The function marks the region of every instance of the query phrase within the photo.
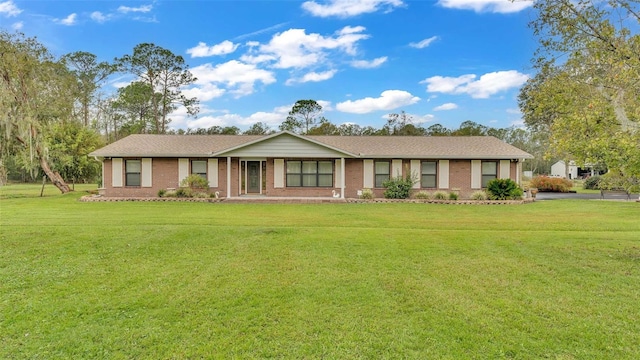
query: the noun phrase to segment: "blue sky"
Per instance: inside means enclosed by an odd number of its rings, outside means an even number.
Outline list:
[[[106,62],[130,53],[138,43],[150,42],[183,56],[199,82],[184,90],[188,96],[197,96],[201,102],[198,118],[187,117],[181,109],[172,115],[171,128],[234,126],[245,129],[259,120],[276,129],[297,99],[314,99],[324,106],[324,116],[335,124],[352,123],[382,127],[389,113],[405,111],[424,127],[438,123],[456,129],[462,121],[470,120],[493,128],[523,124],[517,104],[517,92],[532,72],[530,62],[536,43],[527,24],[534,16],[530,1],[488,0],[319,0],[305,1],[283,0],[184,0],[128,1],[0,0],[0,28],[35,36],[57,56],[76,51],[88,51]],[[118,73],[102,87],[107,95],[134,79]]]

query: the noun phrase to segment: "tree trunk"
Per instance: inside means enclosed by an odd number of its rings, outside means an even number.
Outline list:
[[[59,173],[52,171],[42,153],[39,147],[36,147],[36,150],[41,167],[47,176],[51,181],[61,192],[63,194],[70,192],[71,190]]]

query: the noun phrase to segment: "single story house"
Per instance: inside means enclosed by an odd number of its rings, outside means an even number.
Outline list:
[[[534,156],[493,137],[352,136],[305,136],[285,131],[268,135],[161,135],[139,134],[126,137],[89,154],[102,162],[102,181],[101,194],[110,197],[155,197],[160,189],[178,188],[182,180],[191,174],[199,174],[208,180],[211,191],[227,198],[250,195],[282,197],[326,197],[357,198],[363,189],[372,189],[376,197],[382,197],[384,190],[382,183],[391,177],[413,175],[417,181],[414,190],[457,190],[463,198],[485,187],[488,181],[498,178],[509,178],[520,183],[523,161]]]

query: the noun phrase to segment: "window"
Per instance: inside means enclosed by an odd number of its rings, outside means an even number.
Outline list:
[[[482,187],[486,189],[488,182],[497,178],[497,162],[489,161],[483,161],[481,165],[482,173]]]
[[[421,164],[421,188],[437,188],[437,161],[423,161]]]
[[[125,160],[125,186],[141,186],[141,160]]]
[[[286,168],[286,177],[287,187],[333,187],[333,161],[287,161]]]
[[[375,188],[382,188],[384,182],[390,179],[390,162],[386,161],[376,161],[374,166],[375,170]]]
[[[206,179],[207,177],[207,161],[203,160],[193,160],[191,163],[191,173],[194,174],[200,175],[202,177]]]

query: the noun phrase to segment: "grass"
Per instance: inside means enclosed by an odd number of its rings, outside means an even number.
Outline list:
[[[40,188],[12,185],[0,190],[0,358],[179,358],[373,358],[458,359],[462,358],[565,359],[602,358],[631,359],[640,358],[640,291],[640,205],[634,202],[556,200],[516,206],[452,206],[429,204],[219,204],[197,203],[82,203],[75,200],[83,193],[38,197]]]

